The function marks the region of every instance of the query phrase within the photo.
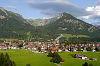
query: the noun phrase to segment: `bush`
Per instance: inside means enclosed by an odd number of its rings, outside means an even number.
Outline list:
[[[30,64],[26,64],[26,66],[32,66]]]
[[[100,48],[98,47],[95,48],[96,51],[100,51]]]
[[[86,62],[81,66],[93,66],[93,64],[89,64]]]
[[[92,51],[91,47],[89,47],[85,49],[88,51]]]
[[[89,66],[93,66],[93,64],[89,64]]]
[[[81,66],[88,66],[88,63],[86,62]]]

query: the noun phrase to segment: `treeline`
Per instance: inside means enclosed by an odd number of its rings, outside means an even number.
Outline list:
[[[16,66],[15,62],[11,60],[7,52],[6,54],[1,53],[0,56],[0,66]]]

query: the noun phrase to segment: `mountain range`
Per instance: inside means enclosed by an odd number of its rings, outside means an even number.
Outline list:
[[[10,11],[5,10],[4,8],[0,7],[0,38],[10,38],[25,39],[29,38],[39,40],[39,39],[43,39],[47,40],[50,39],[54,39],[61,34],[65,34],[80,35],[87,35],[91,37],[92,38],[100,38],[100,29],[79,19],[78,19],[70,14],[66,13],[61,13],[57,16],[47,19],[25,19],[20,15],[16,13],[14,13]]]

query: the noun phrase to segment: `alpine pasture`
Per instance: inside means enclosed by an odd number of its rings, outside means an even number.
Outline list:
[[[16,50],[12,49],[7,49],[9,50],[0,50],[0,53],[4,53],[5,55],[6,51],[9,55],[11,59],[11,60],[15,61],[16,65],[19,66],[26,66],[26,64],[30,64],[32,66],[56,66],[56,64],[50,62],[50,60],[51,58],[46,56],[46,54],[42,53],[37,53],[31,52],[27,50],[19,49],[14,49]],[[81,65],[85,63],[86,62],[94,64],[92,65],[95,66],[100,66],[100,52],[63,52],[58,54],[61,56],[64,60],[65,58],[65,62],[64,63],[60,63],[61,66],[83,66]],[[73,58],[74,53],[75,54],[86,54],[88,58],[97,58],[97,61],[92,61],[79,59]]]

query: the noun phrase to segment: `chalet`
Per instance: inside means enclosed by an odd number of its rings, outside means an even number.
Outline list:
[[[57,49],[56,48],[52,48],[51,51],[52,53],[57,52]]]
[[[59,48],[58,52],[62,52],[61,48],[60,50]]]
[[[67,49],[64,50],[67,52],[69,52],[69,50]]]
[[[73,50],[73,52],[77,52],[77,48],[73,48],[72,52]]]
[[[89,60],[96,61],[97,61],[97,58],[92,58]]]
[[[92,52],[95,52],[97,50],[93,49],[92,48]]]
[[[87,56],[84,54],[75,54],[75,58],[81,59],[85,59],[83,60],[87,59]]]
[[[64,63],[65,61],[65,59],[62,59],[60,63]]]

